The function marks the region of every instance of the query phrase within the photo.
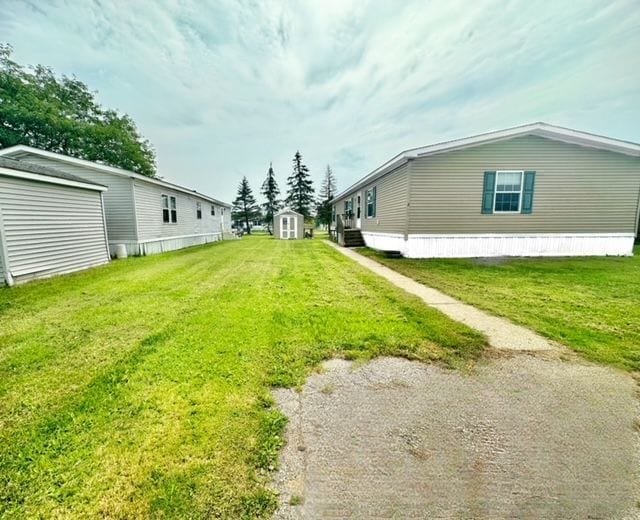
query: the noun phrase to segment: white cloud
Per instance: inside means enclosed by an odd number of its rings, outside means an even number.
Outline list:
[[[0,0],[5,15],[0,21],[0,39],[12,43],[19,62],[48,64],[61,73],[74,74],[98,91],[103,104],[131,114],[157,149],[160,175],[230,201],[242,175],[246,175],[257,192],[272,159],[283,190],[294,152],[299,148],[317,180],[330,162],[342,189],[403,149],[497,128],[541,120],[638,141],[640,109],[640,12],[633,1],[534,2],[530,1],[436,2],[358,1],[303,2],[285,1],[163,2],[63,2],[48,4]]]

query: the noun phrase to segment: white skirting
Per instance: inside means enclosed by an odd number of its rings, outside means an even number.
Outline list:
[[[117,244],[124,244],[127,250],[127,254],[131,256],[148,255],[157,254],[188,247],[222,240],[222,233],[219,232],[215,233],[192,235],[169,237],[140,241],[109,241],[110,254],[114,257]]]
[[[440,235],[423,234],[409,235],[406,241],[403,235],[396,234],[362,232],[366,245],[375,249],[400,251],[403,256],[410,258],[453,258],[509,256],[629,256],[633,255],[634,235],[630,233],[586,233],[544,234],[540,233],[522,234],[472,234]]]

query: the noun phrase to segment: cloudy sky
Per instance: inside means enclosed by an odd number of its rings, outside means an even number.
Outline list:
[[[444,0],[393,1],[303,0],[294,1],[246,0],[178,1],[127,0],[27,1],[1,0],[0,40],[14,45],[14,59],[24,64],[46,63],[60,73],[74,74],[98,92],[102,104],[130,114],[157,151],[159,175],[230,202],[244,174],[256,192],[272,160],[278,181],[283,189],[294,152],[299,148],[317,184],[327,164],[331,164],[341,190],[403,149],[538,120],[640,142],[640,3],[636,0],[621,1],[557,0],[490,1]]]

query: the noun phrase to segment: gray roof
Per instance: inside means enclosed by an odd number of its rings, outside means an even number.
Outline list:
[[[84,179],[80,177],[57,170],[56,169],[42,166],[28,162],[2,157],[0,157],[0,167],[34,174],[86,184],[104,187],[106,186]]]

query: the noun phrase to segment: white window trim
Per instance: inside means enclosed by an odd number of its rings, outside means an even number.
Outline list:
[[[369,193],[373,194],[375,187],[375,186],[365,191],[365,218],[368,219],[372,219],[376,218],[377,212],[377,197],[373,199],[372,204],[374,209],[374,213],[375,215],[370,216],[368,215],[369,203],[368,201],[369,197]]]
[[[493,206],[493,214],[520,214],[522,209],[522,204],[524,176],[524,170],[497,170],[495,177],[494,189]],[[500,173],[520,173],[520,187],[518,203],[518,211],[500,211],[496,210],[496,205],[498,178]],[[503,191],[499,193],[516,193],[514,192],[505,192]]]
[[[163,213],[165,209],[168,209],[169,213],[169,221],[165,222],[164,220],[164,216],[162,216],[162,225],[178,225],[177,218],[177,199],[174,195],[161,194],[161,205]],[[175,222],[171,220],[172,211],[175,211],[176,218]],[[172,198],[175,203],[175,209],[172,209],[171,204]],[[167,208],[164,207],[163,203],[166,198],[167,202]]]

